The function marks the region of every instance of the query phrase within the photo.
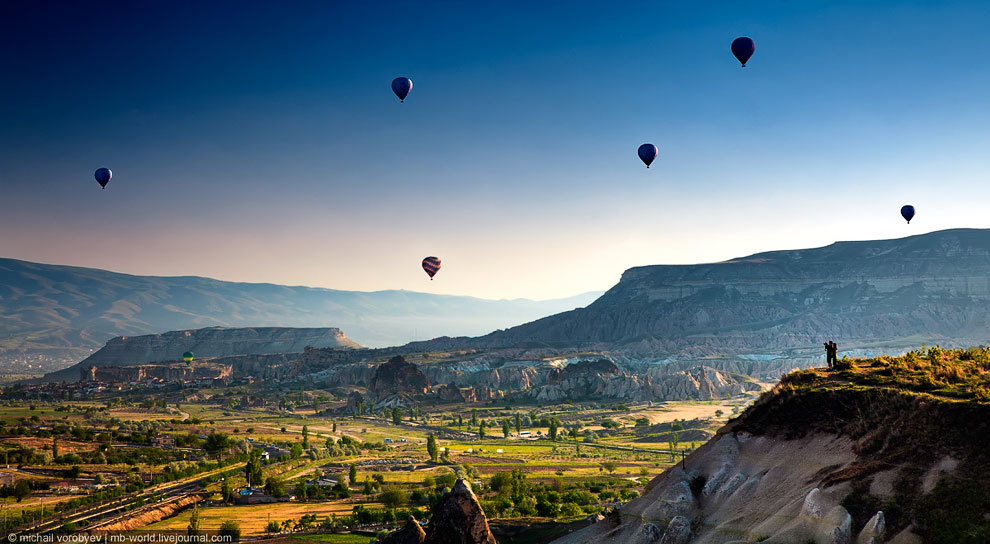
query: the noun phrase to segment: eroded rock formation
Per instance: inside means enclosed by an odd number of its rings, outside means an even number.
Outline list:
[[[369,393],[379,398],[399,394],[407,394],[411,395],[424,394],[430,389],[430,382],[416,364],[408,362],[401,356],[395,356],[387,362],[382,364],[377,367],[369,385]]]
[[[467,482],[463,479],[458,479],[451,491],[445,494],[439,503],[432,510],[432,516],[426,532],[426,544],[497,544],[489,528],[486,518],[478,500]]]

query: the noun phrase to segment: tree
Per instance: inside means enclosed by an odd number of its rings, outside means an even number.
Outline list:
[[[18,481],[14,488],[14,496],[17,502],[21,502],[22,500],[31,496],[32,492],[31,486],[27,480],[21,479],[23,480]]]
[[[345,498],[349,498],[351,494],[350,490],[342,479],[341,479],[332,487],[331,491],[334,496],[339,499]]]
[[[244,468],[248,486],[249,487],[255,486],[256,487],[261,485],[263,481],[263,476],[261,456],[261,449],[252,449],[249,455],[249,459]]]
[[[349,481],[351,485],[355,485],[357,483],[358,473],[356,465],[352,463],[349,468]]]
[[[473,426],[477,425],[478,423],[477,413],[477,409],[472,409],[472,416],[470,421],[470,425]]]
[[[225,502],[229,503],[233,502],[234,498],[234,492],[228,480],[225,479],[221,485],[221,493],[222,497]]]
[[[613,461],[606,461],[602,463],[602,467],[606,470],[611,474],[615,472],[617,468],[617,464]]]
[[[269,477],[266,481],[264,488],[266,493],[276,498],[280,498],[285,495],[285,485],[283,479],[276,477]]]
[[[510,433],[510,427],[508,419],[504,420],[503,419],[502,430],[504,438],[508,438],[508,437]]]
[[[219,456],[233,445],[233,441],[226,434],[222,433],[212,432],[207,438],[204,443],[203,448],[206,452]]]
[[[430,434],[427,439],[427,450],[429,455],[432,462],[436,463],[438,460],[438,455],[439,451],[435,435]]]
[[[555,416],[549,423],[549,434],[551,441],[556,441],[558,432],[558,420]]]
[[[302,443],[297,442],[292,445],[290,451],[290,455],[292,459],[297,459],[302,456],[304,449]]]
[[[515,427],[517,434],[522,431],[521,430],[521,417],[519,412],[515,412]]]
[[[463,427],[463,417],[460,415],[458,415],[457,418],[458,423],[458,427]]]
[[[280,524],[276,521],[268,521],[265,531],[269,534],[278,533],[280,530]]]
[[[332,427],[332,432],[335,433],[337,432],[337,423],[335,422],[333,422]]]
[[[53,438],[52,447],[52,453],[53,459],[57,459],[59,457],[58,438],[59,437],[55,437]]]
[[[507,492],[510,490],[513,483],[513,477],[511,472],[500,471],[494,473],[489,481],[489,485],[492,490],[500,494],[504,491]]]
[[[670,447],[671,445],[671,450],[675,450],[678,448],[679,442],[678,432],[674,432],[671,434]]]
[[[194,507],[194,509],[190,517],[189,523],[187,527],[187,536],[195,536],[200,534],[200,516],[198,511],[198,507]]]
[[[479,425],[479,429],[478,432],[480,440],[485,438],[485,422],[482,420]]]
[[[218,535],[222,537],[228,537],[228,539],[224,539],[224,541],[231,542],[231,541],[235,542],[239,541],[241,534],[240,526],[237,522],[230,520],[226,520],[219,526]]]
[[[721,409],[717,409],[715,412],[715,416],[718,418],[720,418],[722,417],[724,413]]]
[[[399,488],[390,486],[383,491],[379,496],[379,501],[388,509],[394,510],[405,506],[408,500],[405,492]]]
[[[391,412],[392,422],[395,425],[400,425],[402,421],[402,412],[400,408],[394,407]]]
[[[306,450],[309,449],[309,437],[308,439],[309,431],[307,425],[303,425],[302,430],[302,435],[303,439],[302,444],[302,450]]]

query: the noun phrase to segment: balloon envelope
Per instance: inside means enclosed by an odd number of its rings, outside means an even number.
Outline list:
[[[731,49],[734,56],[739,60],[743,67],[745,67],[747,61],[751,58],[755,51],[755,43],[751,38],[745,37],[740,37],[733,41],[731,45]]]
[[[104,188],[108,184],[112,177],[112,173],[110,169],[103,167],[105,168],[100,168],[95,171],[95,178],[98,183]]]
[[[184,361],[189,362],[191,362],[194,358],[194,354],[188,351],[184,353],[182,357]]]
[[[404,100],[411,90],[413,85],[412,81],[408,78],[404,77],[398,77],[393,80],[391,85],[393,91],[400,100],[400,102]]]
[[[904,219],[909,223],[912,218],[913,218],[915,214],[915,208],[911,205],[906,205],[901,208],[901,214]]]
[[[439,258],[431,256],[425,258],[422,262],[422,266],[424,270],[429,276],[432,280],[433,276],[437,273],[441,266],[441,262]]]
[[[648,168],[658,155],[658,148],[654,144],[648,143],[643,143],[638,149],[638,157],[644,162]]]

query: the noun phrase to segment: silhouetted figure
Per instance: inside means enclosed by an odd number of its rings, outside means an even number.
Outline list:
[[[834,342],[830,340],[824,344],[826,354],[828,370],[835,370],[835,366],[837,361],[837,346]]]

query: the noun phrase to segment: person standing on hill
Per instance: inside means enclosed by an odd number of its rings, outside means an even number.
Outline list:
[[[834,341],[830,341],[831,347],[831,363],[830,368],[835,371],[837,364],[837,346]]]
[[[831,371],[835,369],[835,365],[837,361],[837,346],[834,341],[829,341],[823,344],[826,352],[827,364],[827,370]]]

